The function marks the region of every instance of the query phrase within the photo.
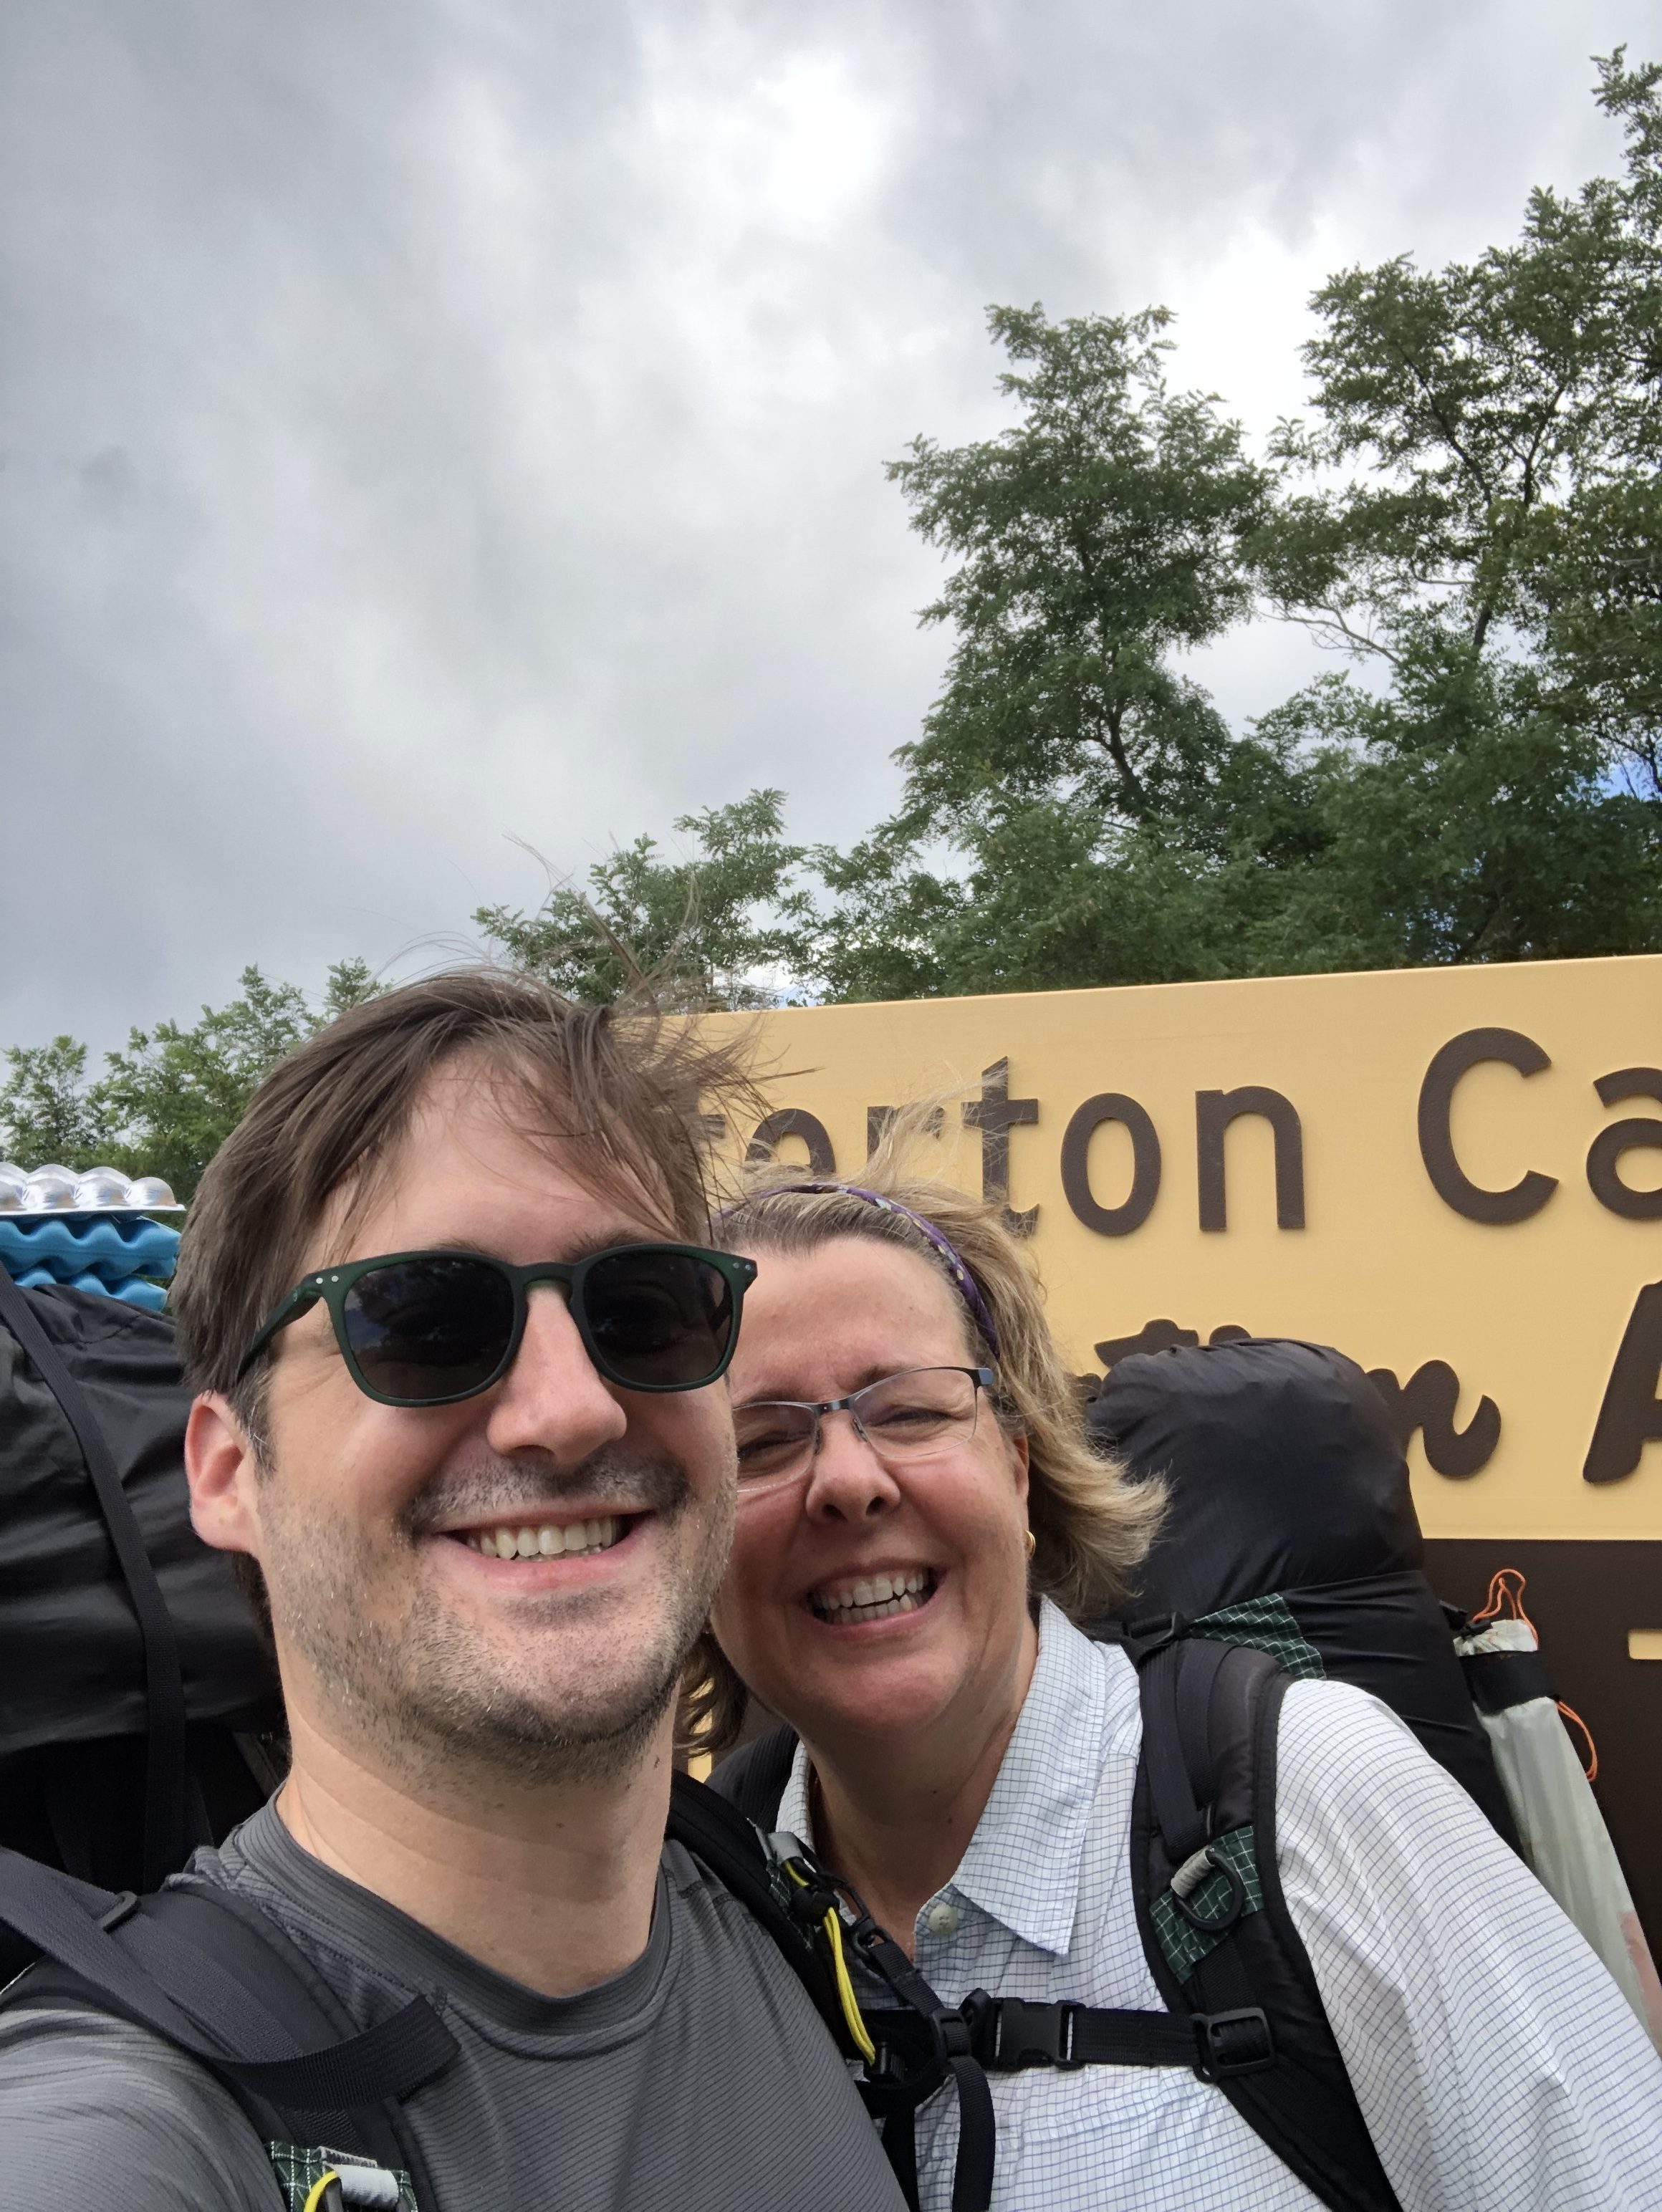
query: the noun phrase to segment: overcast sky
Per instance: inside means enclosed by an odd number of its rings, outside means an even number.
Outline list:
[[[999,427],[985,305],[1039,300],[1057,314],[1166,302],[1179,314],[1174,378],[1219,390],[1257,434],[1297,405],[1307,295],[1334,268],[1397,254],[1463,258],[1514,234],[1527,188],[1616,169],[1621,142],[1590,100],[1592,52],[1662,46],[1651,9],[1581,0],[899,0],[818,6],[651,0],[10,0],[0,15],[0,1045],[70,1030],[98,1044],[230,994],[246,962],[312,988],[343,954],[406,970],[465,937],[479,902],[536,900],[543,878],[518,839],[563,870],[763,781],[788,788],[795,832],[844,841],[886,809],[948,647],[913,619],[940,573],[880,466],[920,430],[955,441]],[[1236,717],[1274,704],[1306,666],[1299,639],[1268,626],[1225,641],[1205,673]]]

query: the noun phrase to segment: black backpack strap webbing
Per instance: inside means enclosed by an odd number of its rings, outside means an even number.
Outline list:
[[[1137,1916],[1149,1967],[1172,2014],[1190,2025],[1202,2077],[1215,2082],[1263,2140],[1333,2212],[1401,2212],[1357,2101],[1280,1882],[1275,1819],[1277,1729],[1288,1676],[1266,1651],[1180,1639],[1140,1662],[1144,1747],[1132,1813],[1132,1874]],[[1185,1769],[1188,1788],[1177,1791],[1170,1776],[1173,1746]],[[1203,1841],[1195,1844],[1187,1811],[1191,1801],[1202,1817]]]
[[[1196,2035],[1187,2021],[1169,2013],[1092,2007],[1072,2002],[1032,2002],[973,1991],[960,2008],[971,2027],[972,2051],[989,2071],[1011,2072],[1044,2064],[1066,2069],[1095,2064],[1196,2070],[1197,2056]]]
[[[709,1786],[764,1832],[770,1833],[777,1829],[779,1808],[790,1773],[798,1738],[794,1729],[784,1723],[731,1753],[712,1774]]]
[[[0,1316],[61,1407],[77,1440],[137,1621],[143,1659],[148,1716],[148,1733],[143,1830],[143,1881],[146,1889],[159,1887],[167,1876],[182,1866],[193,1844],[210,1839],[195,1833],[187,1756],[186,1700],[177,1637],[138,1525],[104,1435],[87,1396],[21,1292],[0,1266]]]
[[[752,1821],[721,1796],[683,1772],[673,1775],[667,1835],[697,1856],[763,1926],[840,2043],[847,2040],[843,2013],[831,1975],[814,1945],[811,1933],[777,1900],[760,1837]]]
[[[189,1883],[144,1899],[112,1897],[9,1850],[0,1852],[0,1921],[33,1945],[46,1963],[21,1976],[6,1994],[8,2003],[88,2002],[150,2030],[206,2065],[236,2098],[263,2139],[325,2140],[410,2172],[422,2212],[435,2212],[430,2189],[423,2194],[421,2160],[395,2105],[452,2062],[458,2046],[436,2011],[420,1996],[369,2030],[357,2030],[320,1978],[266,1914],[206,1883]]]

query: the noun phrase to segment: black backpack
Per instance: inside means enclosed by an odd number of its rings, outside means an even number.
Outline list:
[[[1366,1687],[1393,1707],[1515,1847],[1514,1826],[1450,1632],[1458,1621],[1429,1590],[1403,1455],[1379,1395],[1357,1365],[1325,1347],[1263,1339],[1134,1357],[1113,1368],[1090,1411],[1092,1430],[1140,1473],[1160,1472],[1168,1483],[1170,1511],[1145,1568],[1135,1619],[1090,1623],[1090,1634],[1120,1644],[1138,1669],[1143,1739],[1129,1837],[1134,1894],[1145,1955],[1168,2012],[1150,2014],[972,1995],[965,2003],[974,2055],[990,2070],[1099,2063],[1187,2066],[1217,2089],[1333,2212],[1397,2212],[1397,2201],[1370,2137],[1280,1884],[1276,1851],[1275,1766],[1280,1705],[1292,1680],[1330,1676]],[[796,1739],[778,1728],[725,1761],[712,1784],[764,1829],[774,1827]]]
[[[270,1652],[222,1558],[191,1530],[180,1452],[187,1404],[166,1320],[115,1301],[70,1290],[23,1292],[0,1273],[0,1655],[9,1689],[0,1765],[0,2002],[89,2003],[161,2035],[204,2063],[234,2095],[270,2153],[296,2212],[335,2160],[395,2178],[405,2206],[435,2212],[435,2198],[401,2103],[451,2063],[458,2047],[437,2010],[420,1996],[372,2030],[359,2032],[327,1984],[267,1913],[218,1885],[179,1873],[196,1844],[219,1841],[280,1779],[280,1703]],[[809,1868],[788,1875],[751,1825],[710,1790],[677,1774],[667,1831],[740,1899],[772,1938],[847,2056],[857,2055],[823,1919],[834,1899]],[[965,2123],[953,2212],[985,2212],[994,2170],[991,2102],[960,2016],[942,2008],[899,1952],[873,1929],[866,1948],[919,2029],[884,2075],[861,2085],[905,2185],[910,2112],[949,2078],[957,2083]]]
[[[21,1291],[0,1268],[0,1844],[113,1891],[155,1887],[200,1843],[216,1840],[269,1795],[283,1713],[272,1657],[224,1555],[200,1544],[191,1526],[180,1453],[189,1405],[167,1319],[112,1297],[66,1288]]]

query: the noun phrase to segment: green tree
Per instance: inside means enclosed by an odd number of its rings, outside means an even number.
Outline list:
[[[1269,479],[1245,456],[1240,427],[1221,418],[1215,397],[1167,392],[1163,374],[1167,311],[1049,323],[1038,307],[990,311],[989,330],[1013,362],[1033,366],[1001,373],[1000,387],[1021,404],[1023,421],[995,439],[951,450],[922,437],[887,471],[913,508],[913,527],[962,562],[921,620],[953,625],[958,636],[942,695],[927,715],[922,740],[903,748],[909,827],[953,838],[1030,799],[1064,792],[1106,823],[1130,823],[1209,807],[1218,763],[1231,740],[1206,694],[1172,669],[1172,654],[1211,640],[1250,610],[1252,585],[1242,553],[1268,517]]]
[[[192,1195],[209,1160],[240,1116],[256,1085],[274,1064],[323,1024],[380,989],[364,963],[351,959],[332,967],[320,1000],[315,1006],[295,986],[271,982],[253,965],[242,971],[240,994],[219,1010],[205,1006],[193,1027],[165,1020],[150,1031],[131,1030],[126,1048],[107,1054],[107,1073],[94,1083],[86,1081],[87,1047],[70,1036],[58,1036],[50,1046],[9,1049],[9,1078],[0,1091],[0,1121],[13,1158],[26,1168],[56,1160],[70,1168],[104,1164],[165,1178],[182,1200]]]
[[[980,990],[1373,965],[1620,952],[1662,946],[1662,499],[1656,467],[1662,435],[1662,69],[1629,70],[1620,52],[1599,63],[1598,100],[1628,134],[1626,173],[1571,196],[1532,194],[1519,242],[1434,272],[1405,258],[1337,276],[1315,296],[1312,420],[1279,427],[1273,488],[1208,397],[1169,398],[1160,372],[1162,313],[1047,324],[1039,311],[994,311],[993,334],[1033,373],[1002,377],[1024,419],[1000,439],[947,452],[922,439],[892,468],[923,533],[961,561],[925,621],[951,621],[959,641],[921,740],[898,753],[907,774],[902,809],[848,853],[814,855],[832,896],[817,956],[832,995]],[[1172,658],[1246,615],[1255,600],[1357,665],[1320,678],[1244,732],[1233,733]]]
[[[758,788],[740,800],[677,818],[673,827],[694,846],[686,859],[666,858],[655,840],[643,835],[589,868],[587,890],[557,884],[531,915],[502,907],[479,908],[473,920],[512,963],[586,1004],[607,1004],[649,977],[663,1003],[691,1009],[747,1007],[775,1003],[807,955],[808,898],[795,876],[807,854],[784,839],[782,791]]]
[[[30,1169],[52,1163],[77,1170],[108,1162],[112,1139],[101,1099],[87,1079],[88,1047],[66,1034],[41,1047],[9,1048],[4,1054],[9,1073],[0,1090],[0,1150],[15,1164]]]
[[[1575,198],[1535,191],[1518,243],[1432,273],[1403,258],[1337,276],[1315,296],[1320,330],[1304,351],[1314,383],[1315,421],[1282,425],[1275,446],[1293,481],[1307,477],[1259,548],[1264,586],[1282,610],[1373,673],[1371,684],[1329,677],[1306,689],[1260,729],[1307,765],[1312,837],[1278,912],[1248,942],[1251,965],[1283,968],[1555,957],[1647,950],[1662,945],[1662,823],[1656,752],[1662,694],[1662,509],[1657,483],[1662,383],[1662,68],[1628,72],[1620,53],[1599,62],[1599,102],[1628,128],[1627,175],[1592,180]]]

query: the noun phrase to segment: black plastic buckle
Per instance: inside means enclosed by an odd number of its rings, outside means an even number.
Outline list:
[[[1204,2081],[1215,2083],[1263,2070],[1276,2063],[1276,2051],[1267,2016],[1260,2008],[1247,2008],[1208,2014],[1197,2013],[1190,2016],[1196,2043],[1196,2074]]]
[[[131,1892],[124,1892],[118,1896],[111,1907],[100,1919],[97,1924],[100,1929],[107,1932],[118,1927],[137,1910],[139,1901],[137,1894]]]
[[[969,2025],[972,2053],[983,2067],[1000,2071],[1019,2070],[1042,2064],[1068,2069],[1085,2063],[1073,2057],[1076,2016],[1081,2007],[1074,2002],[1036,2003],[1013,1998],[995,1999],[979,1990],[966,1999],[961,2009]]]

